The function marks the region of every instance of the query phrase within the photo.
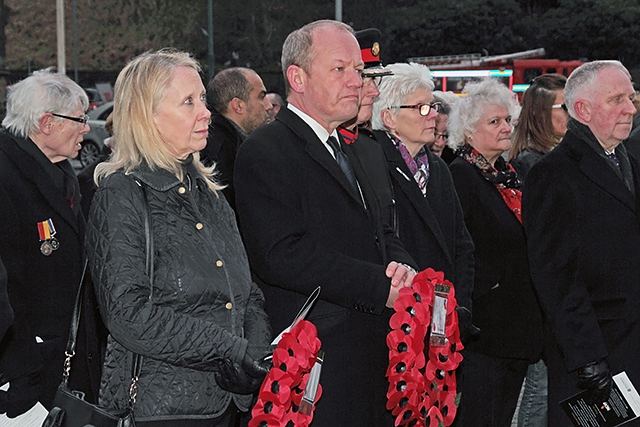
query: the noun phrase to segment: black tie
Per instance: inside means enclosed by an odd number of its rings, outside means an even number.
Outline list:
[[[353,188],[357,190],[357,184],[355,176],[352,169],[348,158],[341,148],[338,142],[334,136],[330,136],[327,141],[327,142],[331,147],[334,153],[337,162],[340,167],[353,187]]]

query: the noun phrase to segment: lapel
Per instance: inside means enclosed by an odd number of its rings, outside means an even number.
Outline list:
[[[579,168],[582,173],[596,185],[617,199],[635,212],[637,208],[637,202],[634,197],[617,174],[611,168],[603,158],[592,148],[585,142],[572,135],[572,138],[565,138],[567,148],[576,160],[577,159]],[[634,178],[637,182],[636,176],[637,170],[633,170]]]
[[[23,176],[25,180],[32,182],[47,202],[73,229],[77,234],[81,235],[80,225],[77,218],[70,207],[68,201],[60,195],[60,191],[54,185],[48,174],[44,171],[36,161],[31,158],[28,154],[18,147],[15,137],[6,132],[8,138],[3,139],[3,143],[0,143],[0,150],[5,152],[9,160],[15,164],[18,171]]]
[[[305,149],[310,156],[336,180],[340,187],[356,202],[361,206],[363,206],[362,198],[356,192],[338,164],[323,143],[312,129],[297,115],[287,108],[282,108],[276,119],[280,121],[292,130],[299,138]],[[352,163],[356,177],[359,181],[362,175],[354,165],[353,157],[349,155],[348,150],[344,150],[345,145],[339,135],[340,144]]]
[[[453,261],[450,256],[450,251],[448,247],[436,216],[431,207],[430,201],[434,198],[436,192],[440,191],[441,186],[435,181],[440,179],[442,174],[436,161],[434,161],[432,152],[428,152],[429,161],[430,175],[427,187],[427,197],[425,198],[419,188],[403,158],[388,136],[384,132],[376,131],[375,134],[382,147],[389,166],[389,172],[393,180],[397,182],[398,186],[418,213],[422,221],[433,234],[450,264],[453,265]]]

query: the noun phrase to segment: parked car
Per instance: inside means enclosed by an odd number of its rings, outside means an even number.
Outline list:
[[[89,99],[89,111],[92,111],[102,104],[104,104],[104,101],[102,100],[98,91],[96,88],[83,88],[86,93]]]
[[[84,137],[78,157],[84,168],[92,164],[99,158],[100,154],[104,148],[104,140],[110,136],[105,128],[105,121],[109,115],[113,110],[113,102],[107,102],[88,113],[90,130]]]

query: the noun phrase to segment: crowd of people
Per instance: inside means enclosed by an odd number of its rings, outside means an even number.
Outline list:
[[[322,291],[306,318],[315,325],[325,353],[320,380],[323,391],[313,416],[313,426],[393,426],[395,421],[387,407],[389,353],[386,340],[395,301],[419,272],[432,267],[454,284],[463,360],[456,374],[460,399],[454,426],[572,426],[559,402],[586,389],[586,402],[599,405],[609,398],[614,375],[623,371],[640,387],[640,283],[640,163],[626,143],[633,126],[635,93],[629,72],[619,61],[586,62],[568,77],[552,73],[535,78],[520,101],[507,87],[492,79],[467,84],[461,96],[436,91],[427,66],[413,63],[383,64],[380,58],[381,33],[375,29],[357,31],[338,21],[321,20],[292,31],[283,44],[281,62],[287,96],[269,93],[258,73],[246,67],[222,70],[204,87],[198,64],[189,53],[168,49],[145,53],[131,60],[116,79],[109,151],[78,180],[68,160],[76,156],[87,131],[87,94],[68,77],[46,70],[37,71],[11,87],[0,137],[0,260],[0,386],[0,413],[16,418],[39,401],[49,410],[62,376],[71,317],[84,268],[91,279],[80,295],[83,310],[70,379],[86,400],[114,410],[131,406],[132,363],[140,368],[133,410],[137,424],[149,427],[246,425],[259,386],[272,365],[273,337],[287,327],[316,287]]]

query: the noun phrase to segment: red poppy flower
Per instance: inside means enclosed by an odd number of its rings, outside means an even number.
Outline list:
[[[443,419],[445,425],[451,425],[453,422],[457,413],[456,397],[456,393],[441,393],[441,399],[439,409]]]
[[[441,347],[430,347],[429,352],[429,361],[433,363],[437,369],[441,369],[449,371],[457,368],[463,358],[462,354],[452,349],[456,346],[448,343]]]
[[[278,396],[268,391],[264,391],[259,394],[259,397],[252,411],[252,415],[257,418],[258,416],[263,414],[273,416],[268,418],[274,417],[280,420],[283,418],[286,411],[284,406],[279,403]]]
[[[248,426],[251,427],[282,427],[282,420],[273,414],[268,414],[260,413],[252,416],[254,417],[249,421]]]
[[[399,404],[400,400],[406,396],[418,396],[418,402],[424,391],[424,383],[423,376],[416,372],[412,371],[405,374],[392,377],[390,377],[390,386],[387,393],[387,397],[388,401],[386,406],[388,410],[392,410],[395,406]]]
[[[433,406],[429,410],[425,417],[425,421],[424,425],[427,427],[439,427],[441,423],[444,424],[444,418],[437,407]]]
[[[274,367],[279,369],[290,375],[294,380],[301,368],[298,360],[294,357],[292,357],[287,349],[283,348],[276,348],[273,353],[273,363]],[[295,386],[295,380],[294,383]]]
[[[403,423],[409,423],[413,418],[417,419],[420,415],[418,408],[419,401],[420,399],[420,395],[416,393],[412,393],[402,397],[392,411],[392,415],[396,417],[396,426],[400,420]]]
[[[262,385],[260,390],[273,393],[277,398],[280,404],[285,406],[290,403],[291,395],[291,389],[293,381],[292,376],[284,372],[278,368],[272,368],[269,372]]]
[[[425,325],[429,324],[430,320],[428,305],[424,303],[421,296],[415,292],[412,288],[402,288],[399,293],[400,295],[394,304],[394,309],[397,314],[405,312],[409,314],[411,317],[415,317],[420,324]]]

